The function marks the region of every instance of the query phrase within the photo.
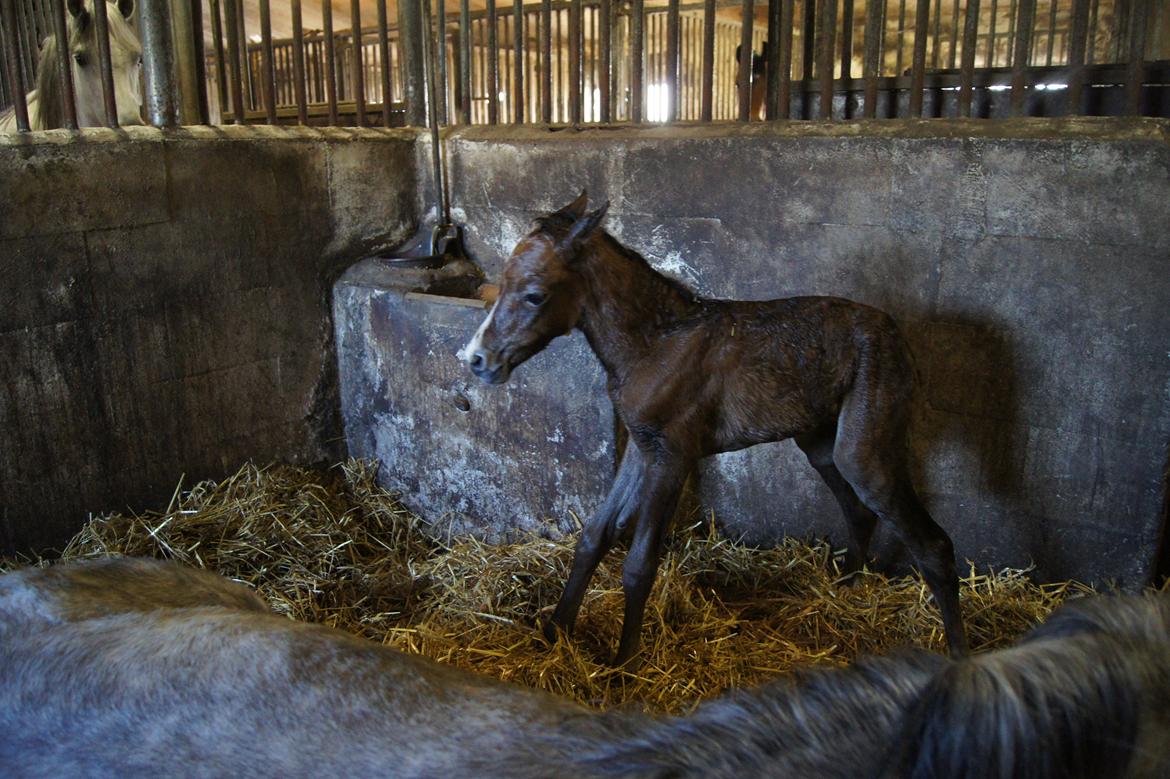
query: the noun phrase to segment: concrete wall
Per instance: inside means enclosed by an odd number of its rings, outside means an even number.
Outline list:
[[[1170,431],[1170,156],[1164,120],[1086,120],[1006,122],[894,122],[547,132],[539,129],[467,128],[450,137],[451,189],[457,220],[467,223],[472,252],[494,275],[534,214],[561,206],[585,186],[595,201],[611,200],[607,229],[655,263],[708,295],[759,299],[800,294],[837,294],[884,308],[900,319],[912,343],[922,380],[914,433],[918,484],[936,518],[953,535],[962,556],[994,565],[1037,565],[1040,576],[1138,581],[1150,574],[1163,526],[1163,477]],[[827,490],[790,442],[715,458],[704,467],[699,492],[731,533],[762,543],[786,533],[844,538],[843,524]],[[548,355],[539,355],[517,372],[556,371]]]
[[[177,481],[224,476],[245,461],[335,461],[343,455],[328,312],[330,287],[343,268],[368,247],[399,240],[413,229],[419,194],[414,134],[390,131],[320,131],[223,127],[162,133],[147,128],[0,136],[0,477],[0,552],[62,545],[93,512],[165,505]]]

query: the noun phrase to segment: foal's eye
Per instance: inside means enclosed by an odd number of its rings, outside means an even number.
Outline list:
[[[80,53],[76,53],[74,56],[74,60],[79,67],[86,67],[88,63],[88,58],[84,54]]]
[[[535,291],[526,294],[524,299],[527,305],[534,308],[539,308],[546,302],[547,298],[543,292]]]

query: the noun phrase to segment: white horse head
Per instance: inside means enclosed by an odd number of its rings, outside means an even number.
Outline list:
[[[94,3],[102,0],[66,0],[68,45],[75,92],[78,126],[104,126],[105,117],[94,12]],[[119,125],[142,124],[140,78],[142,48],[134,29],[129,22],[134,10],[134,0],[107,0],[107,14],[115,98]],[[30,127],[35,130],[59,128],[65,124],[62,103],[63,88],[58,69],[58,44],[55,36],[50,36],[42,43],[38,65],[37,88],[27,95]],[[0,117],[0,131],[16,130],[14,114],[10,111]]]

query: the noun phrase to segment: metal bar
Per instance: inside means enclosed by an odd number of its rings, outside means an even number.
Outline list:
[[[942,0],[934,0],[933,29],[931,36],[931,68],[935,70],[939,69],[941,46],[941,34]],[[951,21],[950,48],[953,56],[957,41],[957,29],[959,14],[959,5],[958,0],[954,0]],[[955,67],[951,64],[951,68]]]
[[[582,75],[582,43],[581,39],[582,13],[582,0],[571,0],[569,24],[569,80],[570,122],[575,125],[581,123],[582,111],[581,79]]]
[[[53,22],[58,54],[56,66],[58,70],[58,75],[62,85],[62,96],[63,124],[66,129],[77,129],[78,125],[77,119],[75,94],[71,64],[72,60],[67,31],[65,0],[56,0],[53,15]],[[146,0],[145,5],[152,0]],[[43,64],[48,67],[48,62]],[[153,0],[156,4],[159,0]]]
[[[1139,115],[1142,89],[1145,72],[1145,64],[1144,57],[1148,14],[1146,4],[1147,0],[1132,0],[1129,16],[1128,47],[1125,87],[1125,114],[1130,115]]]
[[[105,121],[107,127],[114,128],[118,126],[118,113],[115,95],[109,39],[109,31],[107,11],[107,4],[103,0],[94,3],[94,29],[98,51],[99,76],[101,80]]]
[[[713,104],[715,31],[715,0],[704,0],[702,59],[702,88],[700,117],[703,122],[712,122]]]
[[[631,119],[632,123],[639,123],[643,121],[644,83],[643,73],[644,61],[644,0],[632,0],[631,6],[630,35],[630,45],[631,77],[630,88],[631,102],[630,107]]]
[[[364,62],[362,46],[361,7],[361,0],[351,0],[351,66],[352,98],[355,104],[355,119],[357,126],[367,126],[365,93],[364,88]],[[429,26],[425,32],[429,37],[430,31]]]
[[[840,56],[840,77],[844,83],[845,88],[848,89],[852,74],[853,31],[854,21],[854,0],[842,0],[842,13],[841,28],[842,40]]]
[[[991,7],[989,25],[989,43],[986,67],[995,67],[996,59],[998,53],[996,45],[996,30],[998,14],[998,0],[991,0]]]
[[[980,0],[967,0],[966,16],[964,26],[962,49],[960,84],[958,100],[958,116],[968,118],[971,114],[971,107],[973,92],[973,80],[979,22]]]
[[[1007,42],[1007,52],[1008,60],[1006,64],[1009,67],[1014,63],[1014,47],[1016,39],[1016,26],[1018,10],[1017,0],[1009,0]]]
[[[308,125],[306,82],[305,51],[302,9],[302,0],[291,0],[290,10],[292,15],[294,88],[294,99],[296,104],[298,121],[299,125]],[[379,0],[384,20],[385,0]]]
[[[1089,0],[1073,0],[1068,62],[1068,81],[1067,104],[1069,114],[1079,114],[1085,81],[1086,50],[1089,15]]]
[[[238,22],[237,6],[241,0],[225,0],[224,10],[227,26],[228,44],[231,68],[229,74],[232,104],[232,110],[236,124],[245,124],[245,118],[241,66],[240,32]]]
[[[270,0],[260,0],[259,5],[262,42],[262,93],[267,122],[272,125],[277,125],[275,69],[271,23]]]
[[[897,35],[897,46],[895,52],[895,74],[900,77],[903,73],[903,57],[904,49],[906,9],[906,0],[899,0],[899,11]]]
[[[162,128],[177,125],[173,52],[171,44],[171,24],[169,0],[139,0],[140,12],[140,29],[142,37],[146,91],[147,114],[152,125]]]
[[[738,76],[737,80],[738,120],[744,122],[751,120],[752,70],[754,50],[753,34],[754,12],[754,5],[753,0],[742,0],[742,22],[739,49],[739,59],[737,67]]]
[[[819,119],[832,119],[833,86],[836,24],[835,20],[837,4],[836,0],[823,1],[821,10],[822,16],[819,34],[820,54],[818,65],[819,73],[820,94]]]
[[[525,89],[524,70],[525,50],[523,0],[514,0],[512,13],[514,58],[513,122],[521,125],[525,120]]]
[[[190,6],[194,54],[194,71],[197,108],[199,116],[199,121],[203,124],[210,124],[210,108],[207,81],[205,39],[202,8],[202,0],[189,0]]]
[[[668,0],[666,20],[666,42],[665,81],[668,103],[666,120],[674,123],[679,117],[680,101],[679,78],[680,48],[680,19],[679,0]]]
[[[1096,53],[1096,42],[1098,27],[1099,0],[1092,0],[1089,25],[1088,43],[1086,55],[1086,64],[1094,64]]]
[[[20,132],[28,132],[30,128],[29,117],[25,92],[21,77],[19,38],[16,27],[17,22],[14,3],[0,0],[0,11],[5,29],[9,32],[5,39],[0,39],[8,72],[9,87],[12,95],[17,127]]]
[[[1049,0],[1050,6],[1047,47],[1046,56],[1046,65],[1051,67],[1053,58],[1056,35],[1055,35],[1057,19],[1057,0]]]
[[[877,102],[881,46],[883,34],[883,21],[880,5],[885,0],[867,0],[863,69],[863,75],[865,79],[864,118],[876,118],[876,100]]]
[[[447,96],[449,71],[447,51],[447,17],[445,5],[445,0],[438,0],[435,12],[435,23],[436,35],[434,43],[434,51],[436,56],[438,73],[437,80],[438,87],[436,91],[440,98],[438,105],[438,119],[443,126],[450,123],[448,113],[448,101]]]
[[[912,67],[911,90],[909,104],[909,112],[912,117],[921,117],[923,108],[927,35],[929,19],[929,8],[930,0],[917,0],[915,14],[914,37],[914,45],[912,57]]]
[[[170,39],[174,64],[175,94],[179,124],[196,124],[200,121],[199,88],[196,72],[196,59],[194,26],[192,0],[173,0],[170,5],[171,19]]]
[[[1018,7],[1018,16],[1013,56],[1010,105],[1010,115],[1018,115],[1023,112],[1025,104],[1026,71],[1028,60],[1028,54],[1030,50],[1036,0],[1020,0]]]
[[[768,0],[767,21],[767,40],[769,44],[765,53],[765,118],[772,120],[778,118],[779,110],[779,85],[781,81],[787,81],[787,74],[783,74],[780,70],[780,61],[779,50],[780,46],[782,9],[780,0]]]
[[[802,80],[806,83],[805,90],[807,93],[807,83],[813,76],[815,55],[817,0],[805,0],[803,12],[802,71]]]
[[[959,0],[954,0],[952,11],[953,15],[950,34],[950,50],[948,56],[948,61],[947,68],[953,71],[956,67],[957,55],[959,44],[959,27],[960,7]]]
[[[392,121],[391,110],[393,91],[390,64],[389,29],[386,0],[377,0],[376,6],[378,30],[378,45],[381,89],[382,93],[382,127],[390,127]]]
[[[326,99],[330,126],[335,126],[339,125],[338,106],[336,60],[336,41],[333,25],[332,0],[322,0],[322,15],[324,46]],[[410,2],[403,4],[409,6]]]
[[[430,0],[421,0],[421,21],[424,34],[422,42],[426,85],[430,92],[427,97],[428,117],[432,147],[431,152],[437,211],[440,219],[448,225],[451,221],[449,207],[446,197],[446,191],[441,158],[438,113],[437,107],[441,100],[442,89],[435,81],[435,59],[434,54],[435,38],[432,34],[432,19],[430,5]]]
[[[403,94],[406,104],[406,124],[413,126],[424,126],[427,120],[425,85],[425,71],[421,9],[417,1],[405,1],[399,0],[398,7],[400,52],[403,62]]]
[[[598,68],[599,74],[600,122],[607,123],[611,121],[612,87],[611,81],[612,67],[612,5],[611,0],[601,0],[599,7],[599,61]]]
[[[548,124],[552,122],[552,66],[551,27],[552,21],[551,0],[542,0],[540,22],[540,44],[542,70],[540,99],[541,103],[541,119],[543,123]]]
[[[777,118],[786,119],[790,118],[791,82],[791,76],[793,45],[793,27],[795,8],[795,0],[781,0],[781,14],[779,22],[780,42],[775,80],[779,83],[775,90],[777,94],[777,111],[773,116]]]
[[[472,115],[472,26],[469,0],[461,0],[460,9],[460,68],[459,79],[461,87],[460,102],[460,123],[469,123],[473,122]]]
[[[488,49],[487,53],[488,63],[488,87],[487,92],[488,118],[489,124],[497,124],[499,120],[499,77],[498,70],[499,60],[498,37],[498,20],[495,0],[487,0],[486,4],[488,35]]]

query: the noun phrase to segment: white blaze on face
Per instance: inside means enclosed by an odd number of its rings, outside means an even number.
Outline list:
[[[498,303],[493,305],[488,314],[472,338],[457,354],[457,358],[468,365],[472,356],[481,347],[483,336],[491,322]]]

